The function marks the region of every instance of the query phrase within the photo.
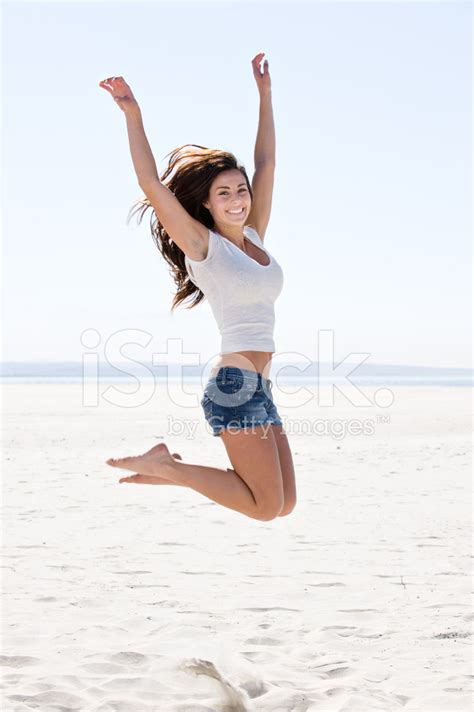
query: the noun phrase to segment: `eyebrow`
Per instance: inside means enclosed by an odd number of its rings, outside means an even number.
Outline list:
[[[217,189],[217,190],[225,188],[230,189],[230,187],[228,186],[219,186]],[[246,183],[242,183],[237,186],[237,187],[246,186]]]

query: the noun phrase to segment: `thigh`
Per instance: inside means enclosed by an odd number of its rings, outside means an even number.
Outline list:
[[[277,516],[283,508],[284,502],[284,492],[279,453],[271,425],[236,430],[223,430],[220,434],[233,469],[245,482],[252,492],[257,506],[263,515]]]
[[[287,435],[282,425],[273,424],[271,427],[278,452],[284,492],[285,508],[286,512],[290,511],[295,507],[297,498],[294,465],[290,446]]]

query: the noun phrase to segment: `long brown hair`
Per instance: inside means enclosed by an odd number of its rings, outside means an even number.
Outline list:
[[[176,148],[166,155],[170,157],[168,166],[160,178],[161,182],[170,189],[189,214],[210,229],[214,229],[214,221],[209,210],[203,206],[203,202],[208,200],[211,185],[218,174],[231,169],[238,169],[244,175],[252,200],[253,195],[250,183],[244,167],[232,153],[222,150],[208,148],[194,144],[185,144]],[[151,207],[150,226],[153,240],[164,258],[170,267],[170,272],[177,287],[170,311],[172,312],[182,302],[196,293],[194,300],[186,308],[190,309],[197,305],[205,298],[204,294],[190,279],[185,266],[185,254],[173,241],[164,228],[152,207],[150,200],[145,197],[132,205],[127,218],[127,225],[134,215],[138,213],[138,224],[140,224],[146,211]]]

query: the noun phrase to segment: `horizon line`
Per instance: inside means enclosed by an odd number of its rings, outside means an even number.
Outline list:
[[[352,365],[366,368],[383,367],[410,368],[438,370],[448,370],[467,371],[474,374],[474,366],[440,366],[409,364],[391,363],[375,362],[371,363],[363,362],[353,362],[347,361],[346,366]],[[81,367],[91,365],[78,360],[63,360],[59,361],[45,360],[15,361],[11,360],[9,361],[0,361],[0,367],[5,366],[41,366],[46,365],[50,366],[67,364]],[[146,360],[142,365],[146,365],[149,368],[157,368],[165,366],[180,366],[188,368],[201,368],[210,362],[208,360],[198,364],[188,364],[177,361],[173,362],[160,362],[154,364]],[[287,361],[272,359],[270,364],[290,366],[301,366],[306,365],[306,368],[319,364],[330,364],[330,362],[324,361]],[[108,366],[110,367],[127,365],[133,369],[133,365],[139,363],[132,359],[127,359],[122,361],[114,361],[112,362],[100,360],[95,363],[99,366]],[[335,370],[344,359],[339,360],[335,360],[333,365]]]

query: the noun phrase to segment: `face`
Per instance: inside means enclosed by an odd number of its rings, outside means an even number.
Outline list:
[[[245,221],[250,211],[251,205],[251,198],[245,178],[241,172],[237,169],[220,172],[211,185],[208,200],[202,204],[210,211],[217,226],[233,227],[245,225]]]

